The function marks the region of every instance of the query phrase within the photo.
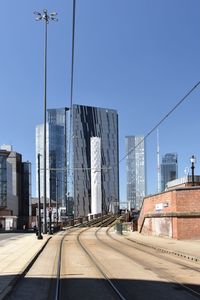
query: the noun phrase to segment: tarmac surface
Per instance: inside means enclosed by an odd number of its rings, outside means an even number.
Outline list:
[[[0,300],[3,300],[4,298],[14,286],[16,282],[23,274],[32,264],[48,242],[50,238],[54,238],[56,235],[52,236],[44,235],[42,240],[38,240],[35,234],[24,234],[22,237],[18,238],[13,237],[9,239],[2,239],[3,233],[0,233],[1,236],[0,245]],[[135,242],[155,249],[170,254],[179,256],[183,258],[191,260],[197,263],[200,263],[200,239],[196,240],[175,240],[167,238],[151,236],[145,236],[137,232],[123,232],[124,237]]]

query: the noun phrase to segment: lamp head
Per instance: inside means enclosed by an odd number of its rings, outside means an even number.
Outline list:
[[[196,162],[196,158],[193,154],[190,159],[190,162],[194,164]]]

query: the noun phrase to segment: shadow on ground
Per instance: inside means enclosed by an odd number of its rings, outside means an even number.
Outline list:
[[[119,279],[121,280],[112,279],[111,281],[120,292],[124,299],[131,300],[174,300],[189,300],[200,299],[200,285],[188,285],[188,291],[182,286],[175,283],[171,283],[160,280],[161,281],[137,280],[131,280]],[[68,299],[66,300],[103,300],[122,299],[115,293],[106,280],[102,279],[84,278],[79,278],[74,274],[70,274],[72,278],[66,279],[62,279],[60,283],[59,296],[60,294],[60,300]],[[22,280],[12,281],[12,287],[14,283],[14,289],[3,299],[8,300],[47,300],[55,300],[56,283],[56,279],[46,278],[35,278],[26,278]],[[12,276],[0,276],[0,299],[2,299],[2,295],[1,282],[8,282]],[[196,294],[192,293],[191,290],[195,290]],[[83,277],[83,274],[79,275]]]

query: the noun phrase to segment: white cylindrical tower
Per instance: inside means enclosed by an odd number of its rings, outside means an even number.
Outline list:
[[[98,137],[91,137],[90,141],[91,147],[91,214],[97,214],[102,212],[102,204],[101,185],[101,139]]]

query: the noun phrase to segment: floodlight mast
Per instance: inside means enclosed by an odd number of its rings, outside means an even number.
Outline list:
[[[50,20],[54,21],[58,21],[57,17],[56,19],[57,13],[54,12],[48,15],[48,13],[47,9],[44,9],[43,12],[39,12],[35,11],[34,14],[36,17],[36,21],[40,21],[41,20],[45,21],[45,26],[44,45],[44,150],[43,154],[44,168],[44,177],[43,196],[44,199],[43,204],[44,218],[43,229],[43,233],[47,234],[47,219],[46,208],[47,204],[46,189],[46,169],[47,171],[46,164],[46,112],[47,104],[46,106],[47,100],[47,26]]]

